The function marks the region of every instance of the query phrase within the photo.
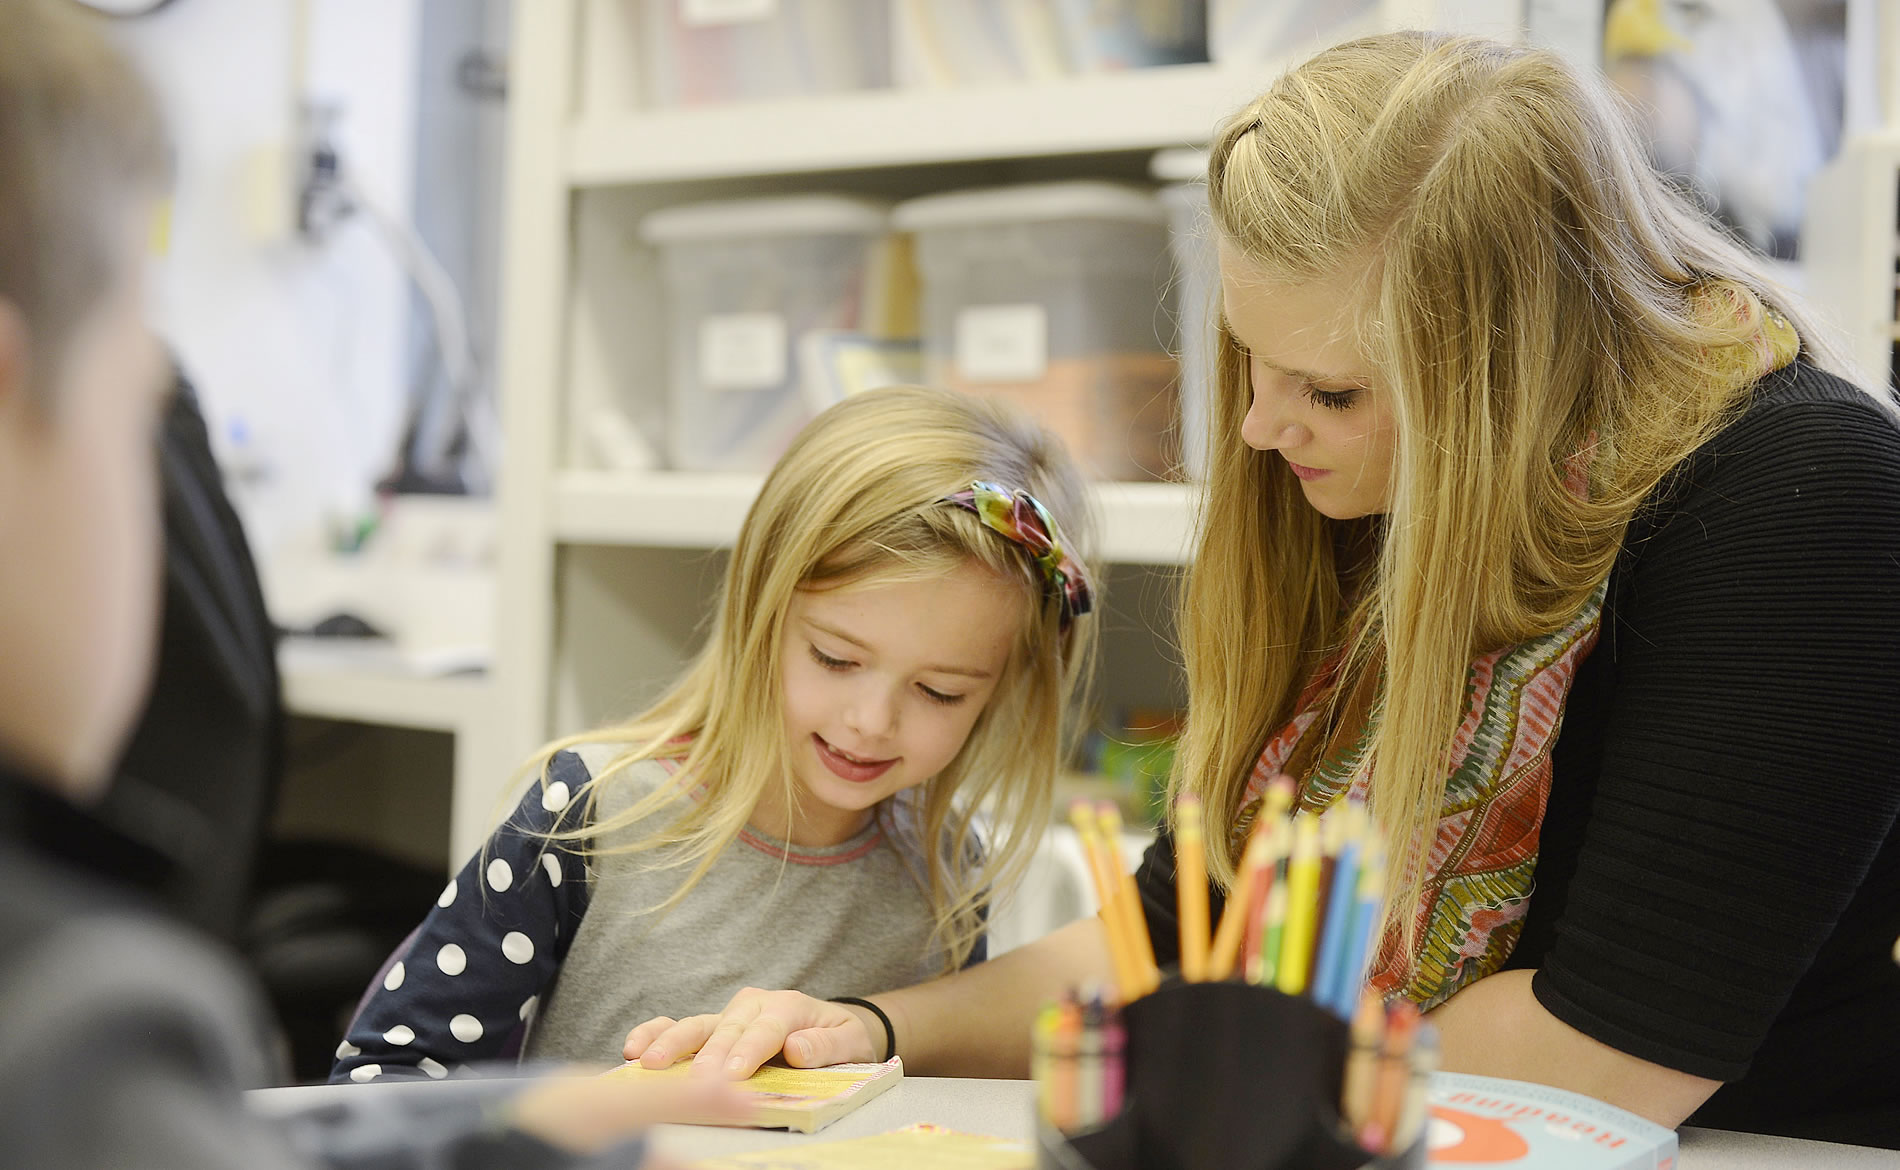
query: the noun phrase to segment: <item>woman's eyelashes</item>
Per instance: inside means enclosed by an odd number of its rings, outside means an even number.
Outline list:
[[[843,672],[858,665],[855,661],[831,656],[814,645],[808,644],[808,648],[814,661],[826,670],[837,672]],[[945,706],[954,706],[963,702],[967,696],[960,694],[953,694],[944,692],[918,682],[917,689],[925,698],[934,703]]]
[[[1325,388],[1310,382],[1302,382],[1302,391],[1311,403],[1321,408],[1337,411],[1349,411],[1356,405],[1363,391],[1361,388]]]

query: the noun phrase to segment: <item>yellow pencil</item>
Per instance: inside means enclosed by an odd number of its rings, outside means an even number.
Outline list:
[[[1205,867],[1201,801],[1197,795],[1187,792],[1176,802],[1176,877],[1182,977],[1189,982],[1202,981],[1206,977],[1209,954],[1208,920],[1209,912]]]
[[[1318,818],[1309,814],[1297,817],[1294,843],[1288,867],[1288,899],[1286,925],[1275,976],[1275,985],[1286,994],[1302,994],[1307,984],[1317,907],[1320,843]]]
[[[1116,906],[1117,887],[1103,857],[1095,811],[1087,802],[1078,800],[1071,805],[1070,817],[1081,843],[1100,906],[1099,915],[1105,930],[1118,993],[1125,1003],[1137,994],[1138,974],[1124,935],[1122,921]]]
[[[1119,884],[1118,900],[1138,984],[1133,996],[1151,994],[1159,985],[1159,973],[1135,877],[1121,861],[1120,842],[1122,823],[1118,809],[1113,803],[1104,801],[1099,807],[1098,820],[1106,854],[1112,865],[1111,875]]]
[[[1276,776],[1270,783],[1236,874],[1236,881],[1228,893],[1222,916],[1211,947],[1206,976],[1211,981],[1225,980],[1232,974],[1252,909],[1253,895],[1272,835],[1271,828],[1283,819],[1292,799],[1292,781],[1285,776]]]

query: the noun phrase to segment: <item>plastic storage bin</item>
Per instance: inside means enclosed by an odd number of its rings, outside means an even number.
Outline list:
[[[1151,162],[1151,177],[1166,184],[1158,193],[1168,212],[1174,275],[1172,290],[1180,368],[1179,401],[1182,467],[1191,480],[1205,476],[1210,406],[1217,389],[1214,383],[1215,330],[1220,292],[1216,243],[1207,200],[1205,177],[1208,154],[1202,150],[1177,149],[1158,152]]]
[[[1174,466],[1175,363],[1169,352],[1169,324],[1161,306],[1169,271],[1166,213],[1154,195],[1143,189],[1104,182],[1069,182],[946,193],[905,202],[894,212],[894,225],[916,235],[927,378],[936,383],[1013,400],[1063,438],[1088,472],[1101,479],[1163,478]]]
[[[642,6],[646,94],[650,104],[663,107],[699,105],[886,87],[891,80],[889,0],[637,0]]]
[[[643,238],[659,247],[666,290],[669,382],[666,450],[670,465],[679,470],[757,471],[766,470],[814,412],[800,380],[813,346],[866,326],[866,286],[889,221],[889,204],[840,196],[811,195],[685,205],[653,213],[640,224]]]
[[[893,0],[894,64],[898,85],[935,86],[1044,78],[1207,60],[1206,0],[941,0]]]

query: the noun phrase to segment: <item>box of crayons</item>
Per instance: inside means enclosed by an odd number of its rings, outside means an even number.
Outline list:
[[[1040,1165],[1068,1170],[1355,1170],[1423,1167],[1426,1094],[1436,1050],[1432,1031],[1407,1000],[1387,1005],[1364,987],[1366,956],[1382,918],[1383,854],[1364,808],[1347,803],[1325,814],[1291,816],[1292,784],[1278,779],[1269,790],[1221,921],[1210,939],[1199,805],[1188,796],[1176,808],[1177,879],[1182,937],[1182,968],[1163,977],[1154,960],[1133,881],[1107,843],[1117,826],[1112,806],[1071,810],[1095,873],[1117,986],[1073,994],[1038,1015],[1034,1039]]]

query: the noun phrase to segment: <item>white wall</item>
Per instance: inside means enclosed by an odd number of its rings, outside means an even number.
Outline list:
[[[288,212],[278,217],[260,160],[288,158],[296,141],[298,103],[304,95],[341,106],[338,140],[358,183],[382,206],[403,215],[411,205],[418,0],[179,0],[157,15],[117,26],[126,47],[143,66],[167,111],[178,160],[171,246],[155,274],[155,318],[200,390],[221,457],[247,481],[234,489],[254,543],[263,554],[369,505],[371,486],[390,465],[407,392],[405,359],[409,304],[405,279],[360,219],[341,229],[329,243],[315,248],[287,234]],[[237,436],[248,432],[250,451],[238,450]],[[284,182],[282,199],[294,197],[294,184]]]

